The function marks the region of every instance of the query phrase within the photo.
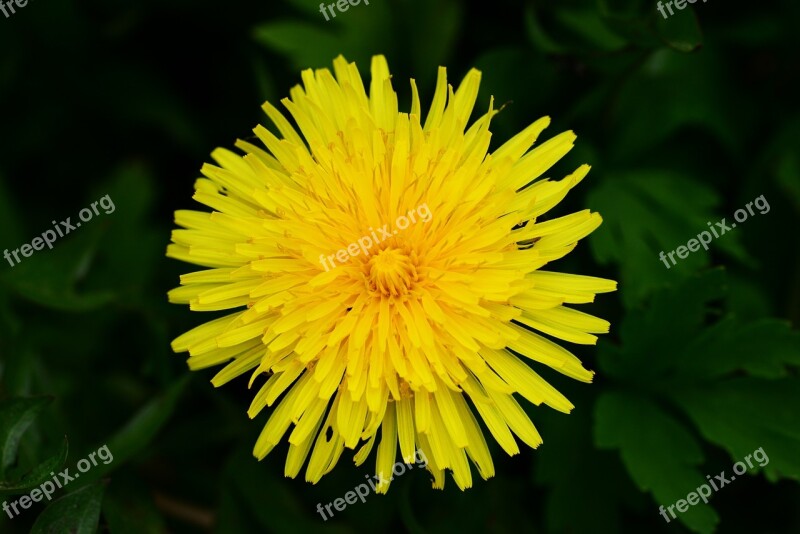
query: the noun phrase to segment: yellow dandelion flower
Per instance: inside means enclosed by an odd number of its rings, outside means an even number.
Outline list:
[[[261,460],[289,433],[285,476],[295,477],[306,463],[305,479],[314,484],[334,468],[345,448],[356,449],[355,463],[362,464],[377,442],[376,474],[380,477],[379,492],[387,491],[399,444],[401,458],[409,464],[418,452],[426,458],[435,488],[443,488],[447,469],[460,489],[472,487],[470,459],[485,480],[495,472],[480,420],[508,455],[520,452],[514,436],[533,449],[543,441],[514,394],[566,413],[574,406],[520,358],[542,364],[579,381],[590,382],[593,375],[574,355],[538,332],[573,343],[595,344],[595,334],[609,332],[609,323],[565,305],[593,302],[595,294],[616,290],[615,281],[539,269],[569,252],[601,223],[600,215],[586,210],[541,222],[537,219],[561,201],[590,171],[586,164],[558,182],[539,177],[571,149],[576,136],[568,130],[530,149],[550,119],[539,119],[492,153],[488,153],[493,106],[467,129],[479,87],[481,73],[471,69],[455,92],[440,67],[433,101],[424,119],[414,79],[410,113],[401,113],[385,57],[373,57],[368,93],[356,67],[340,56],[333,63],[334,69],[306,70],[283,104],[298,128],[268,102],[263,107],[279,135],[259,125],[253,130],[265,148],[240,140],[235,145],[244,155],[220,148],[211,154],[218,165],[204,164],[193,198],[213,212],[179,210],[167,256],[208,268],[181,276],[181,286],[169,292],[169,300],[197,311],[237,310],[180,335],[171,345],[175,352],[189,351],[188,366],[193,370],[226,364],[211,381],[217,387],[249,371],[251,387],[262,373],[267,375],[248,411],[250,418],[275,405],[253,451]]]

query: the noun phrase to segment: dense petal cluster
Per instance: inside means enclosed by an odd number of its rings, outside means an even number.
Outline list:
[[[303,71],[302,81],[282,103],[296,125],[269,103],[263,105],[276,133],[258,125],[254,131],[264,147],[239,140],[236,145],[244,155],[217,148],[196,183],[194,199],[213,211],[178,211],[168,256],[208,268],[181,276],[181,286],[169,292],[170,302],[188,304],[195,311],[235,310],[183,334],[172,343],[175,352],[189,351],[188,366],[194,370],[226,364],[211,382],[217,387],[246,372],[259,387],[248,413],[253,418],[266,406],[274,406],[253,452],[261,460],[289,434],[285,475],[295,477],[306,463],[305,480],[315,483],[335,466],[345,448],[356,449],[355,463],[362,464],[377,443],[376,468],[384,492],[398,451],[409,464],[419,448],[427,459],[435,488],[443,488],[447,468],[461,489],[472,486],[470,459],[484,479],[495,474],[492,459],[479,420],[508,455],[520,452],[514,436],[533,448],[543,441],[513,394],[566,413],[574,406],[520,357],[588,383],[593,375],[575,356],[549,338],[590,345],[610,324],[565,305],[592,302],[596,294],[615,290],[615,281],[539,269],[571,252],[578,242],[601,224],[600,216],[587,210],[540,222],[590,170],[585,164],[560,181],[541,176],[571,149],[576,135],[567,131],[531,148],[550,120],[542,117],[490,154],[490,121],[497,112],[493,107],[467,127],[478,92],[481,73],[472,69],[454,92],[440,67],[434,98],[424,119],[414,80],[410,113],[401,113],[385,58],[373,57],[368,93],[355,65],[338,57],[333,70]],[[401,231],[381,231],[425,205],[429,218],[408,223]],[[355,246],[370,235],[371,247]]]

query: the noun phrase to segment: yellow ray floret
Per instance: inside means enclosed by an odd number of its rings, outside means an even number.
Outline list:
[[[306,465],[305,480],[315,483],[334,468],[345,449],[352,449],[358,466],[376,449],[377,492],[387,492],[396,462],[424,461],[436,488],[443,488],[447,469],[461,490],[472,486],[471,462],[484,480],[495,474],[484,428],[510,456],[519,453],[518,440],[535,449],[543,440],[517,399],[569,413],[574,405],[537,373],[545,367],[586,383],[594,376],[574,355],[550,339],[593,345],[610,324],[569,306],[593,302],[595,295],[616,290],[615,281],[540,269],[570,252],[602,223],[599,214],[586,210],[559,217],[545,217],[590,171],[586,164],[560,180],[542,177],[572,148],[577,136],[571,130],[534,145],[551,120],[543,117],[490,153],[490,121],[498,112],[493,105],[469,127],[480,84],[481,73],[472,69],[456,89],[447,83],[446,69],[440,67],[433,99],[425,116],[414,79],[410,113],[401,112],[386,59],[378,55],[372,60],[370,84],[364,84],[355,65],[338,56],[332,69],[304,70],[301,81],[282,102],[285,113],[269,102],[262,106],[275,129],[258,126],[253,131],[263,146],[237,141],[241,154],[220,148],[211,153],[215,163],[203,165],[193,198],[212,211],[179,210],[167,256],[207,268],[181,276],[179,287],[169,292],[168,299],[196,311],[233,310],[180,336],[171,343],[175,352],[188,352],[190,370],[224,365],[211,382],[218,387],[243,374],[257,390],[247,414],[252,418],[269,407],[269,417],[253,451],[260,460],[285,439],[290,445],[284,473],[294,478]]]

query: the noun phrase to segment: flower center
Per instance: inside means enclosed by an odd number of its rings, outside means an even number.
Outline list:
[[[417,278],[417,270],[414,262],[405,252],[397,248],[387,248],[380,251],[370,258],[367,264],[368,272],[368,282],[372,289],[386,296],[399,296],[408,294]]]

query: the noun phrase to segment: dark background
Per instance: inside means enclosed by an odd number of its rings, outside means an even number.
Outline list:
[[[117,207],[12,268],[4,259],[0,271],[0,478],[0,498],[10,501],[106,444],[115,457],[55,494],[63,500],[36,504],[13,520],[0,514],[0,532],[80,532],[474,532],[800,532],[800,340],[796,328],[800,315],[800,151],[798,3],[700,1],[664,21],[652,1],[610,0],[463,3],[445,0],[371,0],[327,22],[308,0],[211,2],[203,0],[85,1],[31,0],[0,24],[0,249],[15,249],[108,193]],[[250,422],[245,414],[252,395],[243,377],[215,391],[209,382],[216,370],[190,373],[168,342],[209,317],[166,302],[166,294],[191,267],[164,257],[175,209],[200,208],[191,199],[193,182],[212,149],[251,137],[265,99],[277,104],[300,79],[300,69],[327,67],[340,52],[357,63],[366,79],[371,54],[387,55],[404,111],[410,106],[408,78],[415,77],[426,109],[439,65],[446,65],[453,84],[474,65],[484,73],[477,111],[484,113],[490,95],[506,107],[493,121],[493,148],[544,114],[554,118],[547,137],[571,128],[579,135],[576,147],[554,171],[559,178],[586,161],[594,170],[554,214],[590,207],[603,215],[604,225],[552,269],[618,279],[619,290],[579,309],[612,321],[611,332],[595,347],[570,347],[597,376],[594,385],[579,384],[547,371],[544,375],[577,406],[569,416],[524,404],[545,442],[512,458],[490,443],[498,475],[462,493],[449,478],[444,491],[433,490],[423,469],[398,478],[387,496],[371,495],[324,523],[314,509],[347,493],[372,471],[373,459],[356,469],[346,451],[336,469],[315,486],[284,478],[285,444],[259,463],[249,454],[267,415]],[[671,504],[760,446],[771,462],[742,476],[668,525],[657,508]],[[671,251],[762,194],[771,206],[668,271],[657,257],[660,251]]]

